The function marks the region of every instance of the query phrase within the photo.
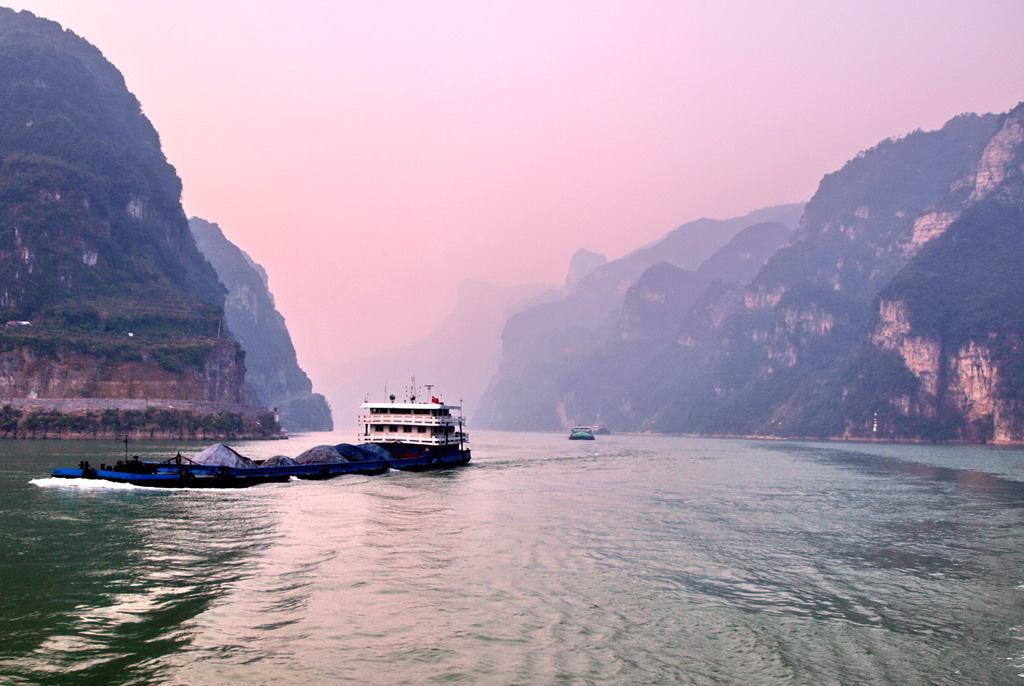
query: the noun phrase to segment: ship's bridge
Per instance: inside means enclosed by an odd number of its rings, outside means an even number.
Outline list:
[[[461,406],[447,405],[436,403],[365,403],[360,407],[367,412],[359,416],[360,432],[359,439],[366,442],[400,442],[427,445],[449,445],[463,443],[467,437],[463,430],[463,420],[461,416],[453,416],[452,410],[461,410]]]

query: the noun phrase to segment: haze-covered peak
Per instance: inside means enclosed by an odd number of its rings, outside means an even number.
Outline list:
[[[572,256],[570,263],[570,267],[566,279],[565,286],[567,290],[571,290],[584,278],[599,267],[607,263],[607,259],[605,255],[597,253],[581,248]]]

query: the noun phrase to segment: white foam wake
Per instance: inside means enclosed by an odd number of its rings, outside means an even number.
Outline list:
[[[69,478],[63,478],[50,477],[46,478],[31,479],[29,483],[44,488],[64,488],[87,489],[101,489],[130,490],[144,488],[132,484],[115,482],[99,479]]]

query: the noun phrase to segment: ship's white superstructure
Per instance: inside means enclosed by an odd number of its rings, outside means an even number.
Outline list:
[[[365,402],[360,406],[364,412],[358,418],[360,432],[358,438],[361,442],[376,443],[401,443],[424,446],[455,446],[463,448],[467,440],[460,406],[445,404],[433,397],[430,403],[407,402],[385,402],[381,403]]]
[[[430,402],[417,402],[417,387],[414,377],[404,401],[396,402],[395,395],[390,395],[388,402],[364,402],[361,406],[362,412],[358,417],[359,433],[357,439],[360,443],[376,445],[391,454],[389,464],[395,469],[412,471],[443,468],[468,464],[471,458],[461,405],[448,405],[431,393],[433,385],[425,385]]]

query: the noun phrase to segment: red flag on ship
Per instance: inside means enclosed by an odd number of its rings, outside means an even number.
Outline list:
[[[431,396],[431,402],[437,404],[442,404],[440,400],[435,396]]]

